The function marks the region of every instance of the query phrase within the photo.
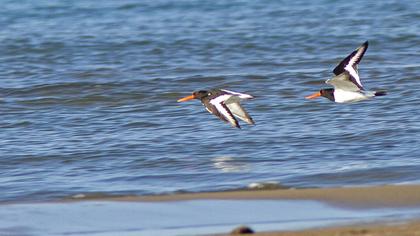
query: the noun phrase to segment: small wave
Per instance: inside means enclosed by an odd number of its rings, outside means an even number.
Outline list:
[[[125,4],[121,6],[120,6],[116,9],[121,10],[129,10],[134,9],[140,7],[140,4],[134,3],[128,3],[130,4]]]
[[[284,185],[283,185],[276,181],[270,181],[266,182],[258,182],[252,183],[247,186],[247,189],[258,190],[264,190],[281,189],[287,189],[291,188]]]
[[[103,193],[97,192],[99,193],[77,193],[67,197],[64,197],[64,200],[95,200],[106,199],[124,197],[132,196],[134,195],[121,194],[117,194]]]
[[[148,128],[153,127],[157,127],[161,125],[159,123],[147,122],[137,121],[135,122],[128,123],[123,125],[123,127],[130,128],[137,128],[150,127]]]
[[[178,81],[183,83],[198,82],[222,82],[226,80],[227,79],[223,76],[191,76],[193,77],[189,77],[178,80]]]
[[[28,127],[32,125],[34,123],[26,120],[21,120],[23,121],[17,121],[13,123],[11,123],[0,125],[0,128],[9,128],[24,127]]]

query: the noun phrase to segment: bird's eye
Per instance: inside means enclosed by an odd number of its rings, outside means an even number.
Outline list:
[[[209,96],[213,95],[209,92],[208,95]]]

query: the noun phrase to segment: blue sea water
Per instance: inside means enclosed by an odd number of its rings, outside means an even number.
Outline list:
[[[367,1],[273,1],[220,0],[208,1],[189,0],[55,1],[11,1],[2,1],[0,20],[0,201],[49,200],[85,195],[137,195],[181,192],[214,191],[244,188],[253,183],[273,183],[287,188],[419,183],[420,175],[420,4],[416,1],[403,0]],[[369,48],[359,66],[360,75],[365,86],[370,89],[386,89],[389,95],[356,104],[335,104],[325,99],[309,101],[303,97],[327,86],[324,81],[332,76],[332,70],[337,63],[367,39]],[[243,104],[256,122],[255,127],[243,124],[241,129],[234,129],[208,113],[199,102],[177,103],[176,100],[196,90],[217,87],[251,94],[257,98]]]

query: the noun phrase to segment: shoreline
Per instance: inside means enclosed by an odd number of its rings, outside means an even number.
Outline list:
[[[385,185],[381,186],[330,188],[315,188],[293,189],[255,190],[242,190],[215,192],[181,193],[162,195],[128,196],[106,197],[101,197],[89,196],[60,200],[60,202],[77,201],[115,201],[138,202],[165,202],[178,201],[201,200],[313,200],[343,207],[362,208],[393,207],[401,207],[420,206],[420,185]]]

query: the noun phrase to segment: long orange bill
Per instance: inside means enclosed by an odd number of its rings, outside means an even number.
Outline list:
[[[314,99],[321,96],[321,93],[319,92],[317,92],[313,94],[305,97],[307,99]]]
[[[196,98],[195,97],[194,95],[189,95],[191,96],[187,96],[176,101],[179,102],[183,102],[188,101]]]

